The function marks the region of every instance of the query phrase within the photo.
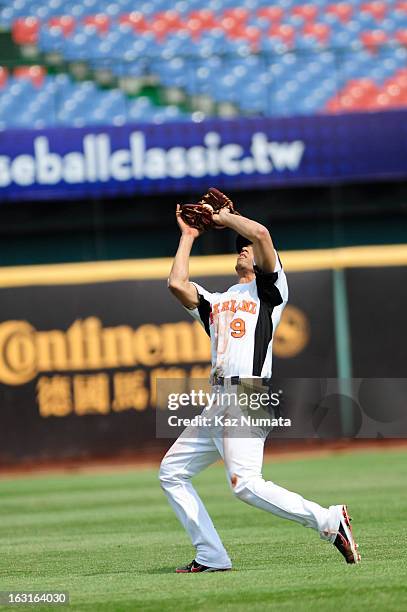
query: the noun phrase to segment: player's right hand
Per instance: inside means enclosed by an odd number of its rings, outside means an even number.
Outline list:
[[[184,222],[181,216],[181,206],[177,203],[176,210],[176,216],[178,225],[182,234],[191,236],[194,238],[196,238],[201,235],[202,231],[199,230],[190,226]]]

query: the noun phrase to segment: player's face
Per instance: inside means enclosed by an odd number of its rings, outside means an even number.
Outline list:
[[[244,274],[248,272],[254,272],[254,261],[253,248],[251,245],[243,246],[237,258],[235,269],[239,275]]]

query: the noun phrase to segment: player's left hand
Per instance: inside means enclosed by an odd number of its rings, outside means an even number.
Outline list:
[[[201,235],[203,231],[202,227],[199,228],[191,226],[184,221],[181,215],[181,208],[180,204],[176,204],[176,217],[179,228],[182,234],[191,236],[195,239]]]

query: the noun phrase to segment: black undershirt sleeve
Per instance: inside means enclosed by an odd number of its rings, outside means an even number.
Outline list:
[[[271,306],[276,306],[280,305],[283,301],[279,290],[275,284],[278,278],[278,272],[265,273],[260,270],[256,270],[256,282],[258,295],[260,300],[265,302]]]
[[[279,290],[275,284],[278,278],[278,272],[265,273],[258,269],[256,271],[256,283],[258,295],[260,302],[258,317],[255,332],[253,361],[252,376],[260,376],[266,356],[269,344],[272,338],[273,332],[272,312],[274,307],[280,305],[283,301]]]
[[[210,317],[211,306],[208,300],[206,300],[200,293],[199,298],[198,311],[206,332],[208,336],[210,336],[209,315]]]

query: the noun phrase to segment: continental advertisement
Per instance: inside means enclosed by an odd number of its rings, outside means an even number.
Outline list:
[[[159,396],[160,385],[175,391],[175,381],[209,380],[210,344],[204,329],[179,304],[166,288],[170,260],[147,260],[143,262],[115,262],[0,269],[0,463],[9,464],[30,460],[46,460],[139,453],[169,446],[169,440],[157,434],[157,416],[164,407]],[[297,416],[297,427],[282,435],[302,437],[324,433],[332,436],[357,435],[364,417],[369,414],[368,436],[385,435],[407,434],[407,424],[396,425],[404,413],[407,363],[405,314],[407,306],[405,283],[407,249],[381,247],[374,258],[370,247],[327,252],[282,254],[289,284],[290,298],[274,336],[273,351],[273,381],[292,379],[286,399]],[[225,272],[232,269],[230,255],[213,258],[191,258],[191,276],[210,291],[223,291],[233,284],[235,278]],[[347,429],[343,425],[347,408],[343,401],[342,378],[345,364],[355,390],[349,393]],[[344,272],[344,295],[339,295],[336,281],[339,268]],[[321,399],[321,389],[334,407],[330,412]],[[338,295],[346,306],[345,312],[338,311]],[[382,267],[373,266],[374,261],[381,261]]]
[[[156,440],[157,381],[188,378],[207,380],[209,375],[210,351],[209,339],[200,324],[192,319],[168,291],[165,278],[115,281],[1,287],[0,292],[0,336],[1,460],[6,463],[25,459],[103,455],[149,449],[162,442]],[[290,280],[292,299],[286,309],[275,337],[275,369],[285,376],[327,376],[335,374],[332,302],[328,298],[331,285],[330,271],[292,273]],[[199,276],[199,283],[211,290],[222,290],[233,284],[233,276]]]

